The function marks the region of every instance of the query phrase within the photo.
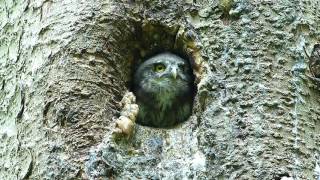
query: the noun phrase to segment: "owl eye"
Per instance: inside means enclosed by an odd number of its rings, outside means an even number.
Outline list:
[[[159,64],[155,64],[154,67],[154,71],[157,72],[163,72],[166,68],[164,64],[158,63]]]
[[[178,65],[179,69],[181,69],[182,71],[186,71],[186,66],[184,64],[180,64]]]

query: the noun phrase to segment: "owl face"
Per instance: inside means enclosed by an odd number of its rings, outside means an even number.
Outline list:
[[[176,92],[180,93],[187,89],[188,91],[189,85],[192,81],[191,73],[192,73],[189,65],[187,61],[173,54],[169,53],[165,53],[155,56],[141,64],[136,72],[135,77],[135,83],[136,87],[141,88],[148,93],[155,93],[164,95],[168,93],[169,90],[173,96]]]

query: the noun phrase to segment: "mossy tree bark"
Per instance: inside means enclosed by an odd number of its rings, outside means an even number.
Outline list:
[[[320,131],[319,84],[311,78],[303,48],[310,52],[314,44],[320,41],[320,1],[294,0],[275,1],[223,0],[194,1],[167,0],[141,1],[137,0],[117,1],[110,0],[102,1],[20,1],[2,0],[0,4],[0,140],[0,179],[95,179],[132,177],[146,179],[280,179],[286,176],[298,179],[319,179],[320,167]],[[130,138],[114,139],[111,133],[120,111],[119,101],[130,88],[135,66],[145,58],[162,51],[172,51],[192,61],[196,79],[197,91],[192,115],[188,121],[172,129],[155,129],[136,125],[134,134]]]

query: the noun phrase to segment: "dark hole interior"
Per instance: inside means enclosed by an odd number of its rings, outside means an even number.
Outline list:
[[[290,178],[288,177],[292,177],[288,174],[290,173],[282,173],[284,174],[280,174],[273,179],[278,180],[280,180],[285,177]]]
[[[140,108],[138,118],[136,122],[141,125],[160,128],[169,128],[174,127],[178,124],[187,120],[191,114],[193,107],[193,101],[196,93],[194,72],[198,72],[198,71],[194,64],[193,54],[189,52],[186,48],[189,42],[183,43],[190,38],[183,34],[181,36],[181,32],[189,32],[188,25],[181,31],[182,25],[172,25],[169,27],[165,25],[149,23],[142,24],[138,23],[132,26],[133,27],[129,35],[125,40],[125,47],[122,48],[127,52],[124,57],[132,59],[132,61],[125,61],[130,63],[128,67],[131,69],[127,71],[129,76],[126,82],[127,87],[129,88],[131,92],[134,92],[137,98],[137,102]],[[139,95],[135,87],[135,74],[141,64],[153,57],[163,53],[170,53],[177,57],[185,62],[189,68],[189,74],[191,81],[190,86],[181,88],[182,95],[178,93],[181,91],[176,91],[175,98],[167,96],[170,93],[164,93],[163,87],[161,92],[164,98],[168,99],[154,98],[155,94],[141,93]],[[157,123],[148,123],[141,120],[140,112],[146,109],[147,104],[141,109],[141,98],[147,102],[148,106],[154,109],[146,111],[148,112],[145,118],[154,119],[154,116],[166,116],[171,113],[175,113],[175,117],[171,117],[173,122],[167,123],[162,123],[165,121],[169,121],[165,118],[159,118]],[[183,111],[188,113],[183,113],[177,110],[182,108],[187,98],[191,104],[190,107],[185,106]],[[179,86],[179,83],[175,84],[171,82],[170,87]],[[181,119],[180,114],[187,114],[189,115]],[[179,82],[180,74],[177,70],[178,75],[178,79],[174,81]],[[158,108],[154,108],[155,104],[159,104]],[[163,115],[163,109],[166,109],[165,113]],[[166,103],[170,104],[170,108],[168,107]],[[180,119],[176,122],[175,118]],[[177,62],[172,61],[174,65]],[[169,79],[161,79],[166,81]],[[185,93],[187,88],[188,93]],[[175,101],[175,103],[169,103]]]

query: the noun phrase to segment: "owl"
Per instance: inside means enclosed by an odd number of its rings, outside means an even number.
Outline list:
[[[168,128],[186,120],[190,116],[193,104],[194,88],[194,79],[191,67],[188,61],[174,54],[168,52],[159,54],[147,60],[140,65],[136,71],[134,77],[134,92],[137,98],[137,103],[139,106],[139,111],[137,119],[137,123],[146,126],[161,128]]]

